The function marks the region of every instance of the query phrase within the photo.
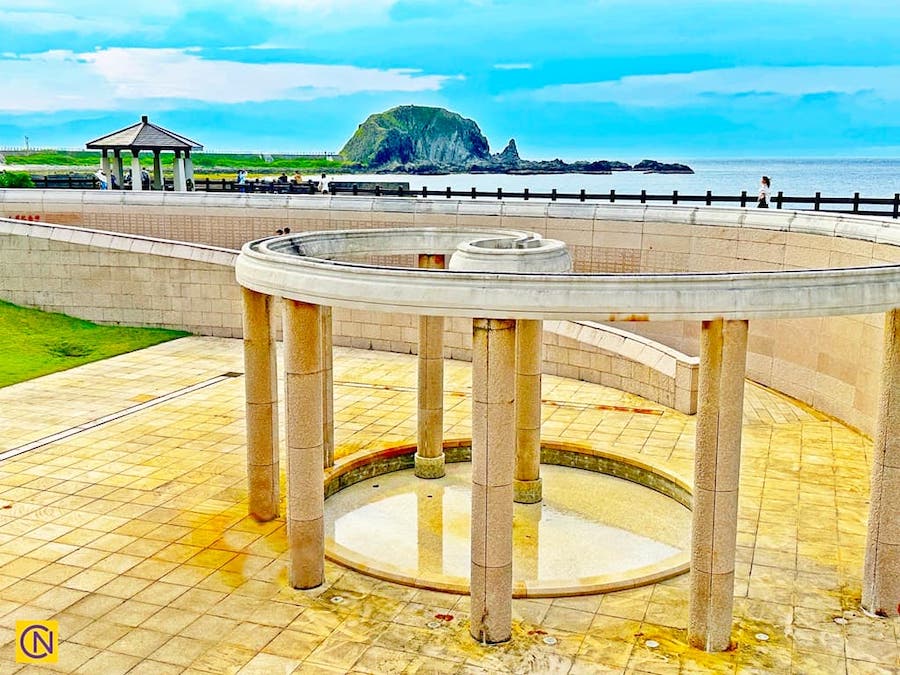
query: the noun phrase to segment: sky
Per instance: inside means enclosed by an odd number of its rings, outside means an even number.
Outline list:
[[[338,151],[367,116],[405,103],[445,107],[477,122],[496,153],[513,137],[525,159],[614,159],[632,162],[647,158],[672,161],[722,157],[897,157],[900,153],[900,2],[893,0],[568,0],[564,3],[499,0],[157,0],[128,4],[97,0],[0,0],[0,148],[29,146],[80,148],[88,141],[139,121],[141,115],[202,144],[208,151],[298,152]]]

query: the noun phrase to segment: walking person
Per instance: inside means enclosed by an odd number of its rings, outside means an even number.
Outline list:
[[[761,179],[757,206],[759,208],[769,208],[770,187],[771,183],[770,178],[764,175]]]
[[[325,173],[322,172],[318,187],[320,193],[325,194],[329,194],[329,184],[330,182],[327,177]]]

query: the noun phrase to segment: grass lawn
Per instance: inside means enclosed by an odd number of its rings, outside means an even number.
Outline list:
[[[0,353],[0,387],[146,347],[187,335],[187,332],[153,328],[139,328],[99,325],[62,314],[52,313],[17,306],[0,300],[0,344],[4,345]]]

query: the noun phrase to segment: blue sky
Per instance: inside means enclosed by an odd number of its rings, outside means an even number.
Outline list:
[[[686,159],[706,157],[897,157],[900,151],[900,3],[893,0],[714,0],[568,0],[564,3],[493,0],[214,0],[152,0],[124,5],[98,0],[0,0],[0,146],[19,146],[72,147],[138,120],[141,114],[203,144],[209,150],[294,151],[338,150],[367,115],[401,104],[442,105],[478,122],[496,153],[514,136],[524,157],[534,159]]]

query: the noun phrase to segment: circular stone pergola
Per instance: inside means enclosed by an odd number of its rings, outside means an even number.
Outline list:
[[[727,650],[731,639],[744,378],[749,321],[756,319],[833,316],[886,312],[883,380],[875,442],[863,595],[863,608],[877,615],[896,615],[900,586],[900,504],[889,496],[900,480],[900,265],[788,271],[606,274],[574,273],[528,264],[560,249],[533,233],[471,228],[416,227],[304,233],[246,243],[236,263],[236,276],[243,289],[250,513],[260,521],[277,517],[279,504],[277,402],[272,296],[283,297],[287,426],[287,528],[292,586],[312,589],[324,581],[324,467],[333,465],[331,358],[331,306],[413,314],[420,316],[417,476],[442,476],[442,317],[467,317],[473,321],[471,572],[471,636],[483,642],[501,642],[511,638],[512,501],[540,501],[540,389],[542,320],[655,321],[677,319],[702,323],[693,502],[688,640],[691,645],[709,651]],[[354,262],[374,255],[417,255],[419,269]],[[822,215],[821,234],[835,235],[829,215]]]
[[[147,115],[143,115],[140,122],[85,143],[87,149],[98,149],[102,151],[101,168],[105,176],[115,175],[120,187],[124,185],[123,152],[131,152],[132,190],[142,191],[140,151],[149,151],[153,152],[153,168],[151,190],[164,190],[164,185],[161,158],[161,152],[173,152],[175,156],[173,165],[174,181],[174,191],[187,191],[188,180],[193,182],[193,166],[191,156],[191,150],[202,150],[203,146],[185,137],[150,122]]]

